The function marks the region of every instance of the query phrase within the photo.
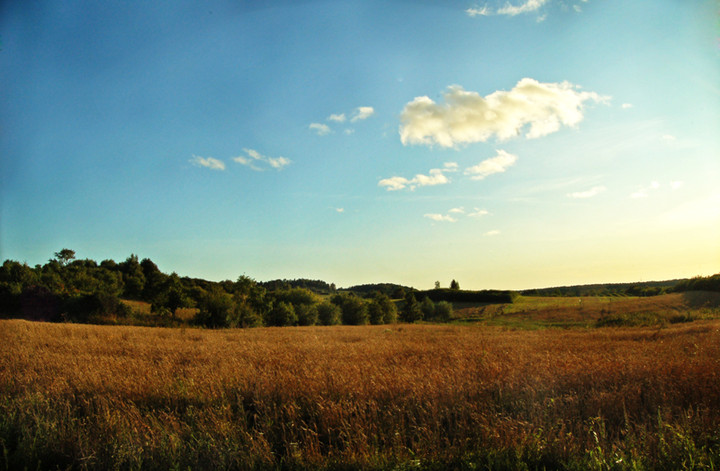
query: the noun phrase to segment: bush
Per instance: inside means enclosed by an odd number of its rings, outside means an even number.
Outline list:
[[[267,313],[266,324],[270,326],[290,326],[298,324],[298,319],[293,305],[285,302],[279,302]]]
[[[342,293],[334,296],[332,302],[340,307],[342,323],[346,325],[363,325],[368,323],[368,313],[366,303],[356,295],[352,293]]]
[[[340,307],[330,302],[325,301],[317,305],[316,309],[318,314],[318,320],[320,324],[325,325],[336,325],[340,323],[341,312]]]

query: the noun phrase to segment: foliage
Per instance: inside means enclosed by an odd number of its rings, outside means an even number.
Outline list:
[[[218,286],[213,286],[210,290],[206,292],[198,305],[199,310],[196,316],[195,320],[197,324],[213,328],[228,327],[232,321],[233,307],[233,301],[231,295]]]
[[[406,286],[390,283],[375,283],[371,284],[367,284],[351,286],[344,291],[352,292],[362,297],[367,298],[373,297],[378,292],[382,293],[393,299],[402,299],[404,296],[406,291],[412,291],[412,288]]]
[[[348,325],[360,325],[367,324],[369,320],[367,306],[365,301],[353,293],[341,292],[332,297],[332,302],[340,308],[341,312],[341,319],[343,324]]]
[[[381,292],[377,292],[371,301],[368,305],[368,316],[370,324],[389,324],[397,321],[397,310],[396,306],[387,295]]]
[[[423,319],[423,314],[421,308],[413,292],[406,293],[402,310],[400,312],[400,321],[405,322],[412,323]]]
[[[511,291],[489,290],[474,291],[442,288],[418,292],[418,295],[427,297],[434,302],[444,301],[451,302],[497,303],[512,303],[517,295]]]
[[[341,312],[340,307],[333,303],[328,301],[323,302],[318,304],[316,308],[318,313],[318,321],[321,325],[325,325],[327,326],[340,324],[341,320]]]
[[[268,313],[266,317],[266,324],[269,326],[290,326],[297,325],[298,321],[298,317],[292,304],[282,301],[276,303]]]
[[[672,290],[676,292],[697,291],[720,291],[720,273],[707,277],[697,277],[679,282]]]

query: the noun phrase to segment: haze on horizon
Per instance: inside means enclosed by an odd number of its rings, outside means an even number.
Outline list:
[[[175,2],[172,7],[153,2],[4,3],[0,8],[0,83],[5,95],[0,110],[0,257],[39,265],[66,246],[80,258],[125,260],[130,254],[152,259],[162,271],[214,280],[297,278],[321,279],[342,286],[386,281],[423,288],[457,279],[464,289],[517,289],[576,284],[661,280],[720,273],[720,55],[717,1],[508,0],[430,2],[322,0],[293,2],[270,1]]]

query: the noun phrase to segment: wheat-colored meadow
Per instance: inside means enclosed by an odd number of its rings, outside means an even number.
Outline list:
[[[0,321],[0,439],[3,468],[150,469],[405,469],[412,466],[431,469],[671,469],[720,465],[720,321],[704,321],[661,328],[638,328],[516,331],[484,326],[412,325],[348,327],[267,328],[221,331],[35,323],[23,321]]]

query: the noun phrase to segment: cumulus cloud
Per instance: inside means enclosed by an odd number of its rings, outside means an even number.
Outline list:
[[[445,170],[443,169],[431,169],[428,175],[418,174],[412,179],[396,176],[380,180],[378,186],[384,187],[389,191],[396,191],[408,187],[413,191],[416,187],[440,185],[449,183],[450,179],[444,174]]]
[[[462,207],[456,207],[458,208],[453,208],[449,210],[449,213],[464,214],[465,212],[464,208]]]
[[[588,190],[584,191],[569,193],[566,195],[571,198],[581,199],[594,197],[606,190],[606,187],[602,186],[596,186]]]
[[[232,159],[236,162],[257,171],[262,171],[269,166],[270,167],[277,170],[281,170],[288,165],[291,164],[291,160],[284,157],[269,157],[261,154],[255,150],[246,148],[242,150],[247,154],[244,156],[238,156]]]
[[[444,170],[448,172],[456,172],[458,169],[458,164],[455,162],[445,162],[443,165]]]
[[[224,171],[226,167],[224,162],[219,160],[212,157],[208,157],[206,158],[194,155],[190,162],[194,165],[209,168],[213,170]]]
[[[317,135],[322,136],[329,134],[331,131],[330,127],[324,124],[320,123],[312,123],[309,125],[309,129],[317,133]]]
[[[368,118],[374,114],[374,108],[369,106],[362,106],[357,108],[356,108],[351,119],[351,122],[355,122],[360,120],[364,120]]]
[[[493,137],[503,140],[525,133],[525,138],[532,139],[556,132],[563,126],[576,126],[583,118],[583,105],[588,101],[600,102],[608,100],[594,92],[579,91],[578,87],[568,82],[554,83],[542,83],[530,78],[522,78],[511,91],[497,91],[485,97],[480,96],[477,92],[467,91],[457,85],[450,86],[443,95],[445,103],[437,103],[426,96],[417,97],[406,105],[401,114],[400,137],[404,145],[420,144],[430,146],[437,144],[443,147],[454,147],[460,144],[484,142]]]
[[[474,180],[481,180],[492,174],[504,172],[517,161],[518,157],[503,150],[498,150],[496,156],[485,160],[474,166],[467,168],[463,174],[468,175]]]
[[[428,218],[434,221],[441,222],[456,222],[457,220],[451,216],[447,215],[443,215],[438,213],[428,213],[430,214],[425,214],[424,217]]]

